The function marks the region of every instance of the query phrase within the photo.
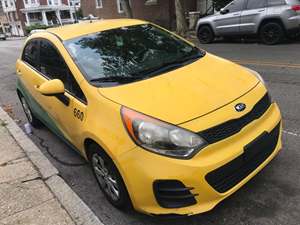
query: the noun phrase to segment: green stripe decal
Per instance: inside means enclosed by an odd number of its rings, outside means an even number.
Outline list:
[[[23,84],[21,80],[18,77],[17,84],[17,90],[19,90],[24,97],[28,104],[33,114],[42,122],[54,133],[60,137],[67,141],[67,140],[64,135],[55,122],[55,121],[42,107],[26,89]]]

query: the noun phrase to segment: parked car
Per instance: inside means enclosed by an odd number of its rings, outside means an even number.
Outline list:
[[[2,40],[6,40],[6,34],[4,33],[0,33],[0,39]]]
[[[198,21],[197,28],[197,34],[200,42],[204,44],[210,43],[214,41],[215,37],[228,37],[250,35],[257,35],[264,44],[272,45],[281,42],[286,35],[293,35],[298,32],[300,32],[300,0],[235,0],[215,14],[207,17],[202,18]]]
[[[171,214],[190,215],[210,210],[221,201],[235,192],[267,165],[277,154],[281,148],[281,136],[282,132],[281,115],[277,104],[271,99],[260,75],[256,72],[205,52],[182,38],[153,24],[138,20],[122,19],[118,20],[89,21],[34,33],[26,41],[23,52],[16,64],[17,80],[17,92],[28,120],[36,129],[44,124],[84,157],[89,162],[101,189],[109,201],[115,206],[122,209],[132,205],[136,210],[153,215]]]

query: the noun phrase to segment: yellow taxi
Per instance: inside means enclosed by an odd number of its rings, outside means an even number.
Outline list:
[[[281,135],[282,131],[281,116],[278,106],[270,97],[263,80],[258,73],[203,51],[182,38],[154,24],[139,20],[122,19],[89,22],[48,29],[31,35],[27,40],[21,55],[16,64],[17,79],[17,92],[29,122],[36,128],[44,124],[84,157],[89,162],[101,189],[109,201],[115,206],[122,209],[132,207],[141,212],[153,215],[191,215],[208,211],[240,188],[272,160],[281,148]]]

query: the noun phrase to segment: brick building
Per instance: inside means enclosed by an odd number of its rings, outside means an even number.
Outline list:
[[[19,36],[23,36],[24,34],[21,18],[19,17],[19,13],[17,12],[16,1],[16,0],[0,0],[2,5],[3,13],[5,17],[6,24],[5,25],[5,31],[8,35]],[[17,0],[19,1],[21,1],[22,0]]]
[[[7,21],[8,26],[8,30],[6,30],[7,35],[20,36],[24,36],[26,26],[30,26],[36,24],[50,26],[58,24],[66,24],[74,22],[74,17],[75,9],[78,4],[79,0],[0,0],[4,15]]]
[[[9,32],[9,24],[4,12],[3,9],[1,1],[0,2],[0,33],[5,33]]]
[[[133,13],[133,17],[153,22],[163,26],[167,28],[174,28],[176,23],[175,16],[175,5],[174,0],[130,0],[131,5]],[[125,13],[119,0],[81,0],[81,6],[84,17],[91,14],[96,17],[105,19],[114,18],[120,18],[125,17]],[[197,0],[186,0],[183,1],[186,12],[193,11],[197,11]]]

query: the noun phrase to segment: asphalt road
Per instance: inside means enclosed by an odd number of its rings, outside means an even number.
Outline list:
[[[200,215],[187,218],[167,219],[146,216],[135,212],[121,212],[111,206],[105,199],[103,195],[99,190],[95,180],[89,168],[80,157],[54,135],[45,128],[39,131],[35,130],[31,137],[60,172],[62,176],[73,189],[91,208],[104,223],[110,225],[145,224],[150,225],[155,224],[194,225],[241,224],[300,225],[300,102],[300,43],[288,43],[276,46],[266,46],[250,42],[244,43],[239,42],[227,43],[218,42],[214,44],[202,46],[205,50],[225,58],[234,60],[260,72],[266,81],[272,96],[279,104],[283,115],[285,132],[283,136],[284,147],[280,154],[259,174],[240,190],[220,204],[210,212]],[[0,103],[22,127],[26,121],[15,92],[15,62],[20,53],[23,40],[0,41]],[[46,152],[47,147],[53,156],[74,166],[66,165],[54,159]]]

